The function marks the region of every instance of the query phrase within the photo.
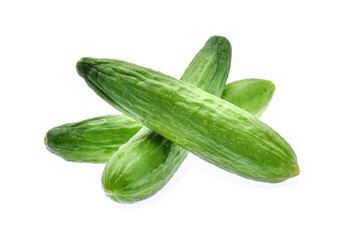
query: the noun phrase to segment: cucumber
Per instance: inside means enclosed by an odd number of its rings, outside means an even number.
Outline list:
[[[45,136],[45,144],[48,150],[68,161],[76,162],[97,163],[106,163],[115,152],[141,129],[143,127],[133,119],[123,114],[116,115],[109,115],[92,118],[79,122],[66,124],[50,129]]]
[[[151,196],[163,188],[173,175],[186,157],[188,152],[147,127],[143,127],[130,141],[121,147],[109,160],[104,170],[102,178],[102,182],[105,193],[112,199],[116,201],[130,203],[145,199]],[[231,60],[231,47],[229,41],[223,37],[214,36],[210,38],[194,58],[182,76],[181,80],[201,88],[214,94],[221,95],[223,91],[229,72]]]
[[[142,126],[133,119],[123,114],[116,114],[97,117],[84,120],[79,122],[66,124],[50,129],[45,136],[45,143],[48,150],[68,161],[74,162],[95,163],[106,163],[115,152],[141,129]],[[245,79],[233,82],[226,85],[222,94],[222,98],[246,110],[256,116],[260,116],[267,106],[272,98],[275,89],[274,85],[271,81],[258,79]]]
[[[102,183],[106,195],[115,201],[122,203],[132,203],[149,198],[165,186],[177,170],[188,154],[186,150],[163,137],[147,127],[143,127],[140,131],[117,151],[108,161],[103,172]]]
[[[103,174],[102,182],[105,191],[110,198],[118,202],[125,202],[130,203],[145,199],[151,196],[164,187],[177,170],[186,157],[188,152],[183,148],[162,137],[158,134],[147,128],[142,128],[133,138],[119,149],[116,153],[108,162]],[[246,102],[252,102],[257,101],[268,104],[268,99],[273,96],[268,93],[274,91],[274,86],[272,82],[264,80],[254,81],[249,81],[247,79],[225,85],[227,86],[234,85],[246,81],[251,84],[244,84],[245,89],[241,88],[237,88],[233,95],[242,96],[244,91],[249,92],[249,98],[242,98]],[[262,104],[253,104],[257,109],[249,108],[253,112],[260,112],[259,109],[264,108]],[[260,84],[265,84],[264,94],[260,94],[259,89]],[[143,175],[135,174],[139,171],[148,174]],[[253,96],[252,89],[256,89]],[[241,101],[240,105],[245,105]]]
[[[77,72],[96,93],[114,107],[171,141],[211,163],[228,171],[252,180],[275,183],[280,182],[300,174],[296,156],[290,145],[273,129],[244,110],[230,103],[187,83],[153,70],[122,61],[109,59],[82,58],[77,64]]]
[[[260,117],[265,110],[269,104],[271,100],[275,90],[275,86],[271,81],[259,79],[251,78],[237,81],[232,84],[229,84],[225,87],[221,98],[245,110],[256,117]]]

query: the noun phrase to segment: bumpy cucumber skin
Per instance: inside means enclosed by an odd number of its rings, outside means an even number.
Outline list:
[[[269,104],[275,91],[274,83],[268,80],[251,78],[249,79],[245,79],[233,82],[225,87],[221,98],[245,110],[254,116],[259,117],[265,110]],[[243,93],[241,94],[234,94],[236,93]]]
[[[133,119],[122,114],[108,115],[84,120],[80,122],[65,124],[54,128],[48,131],[45,137],[45,143],[47,148],[52,152],[68,161],[76,162],[95,163],[106,163],[114,153],[118,150],[120,146],[128,141],[142,126]],[[259,79],[244,79],[227,84],[224,89],[222,98],[258,117],[260,116],[271,100],[275,89],[274,85],[271,81]]]
[[[106,59],[83,58],[77,64],[77,70],[80,75],[94,91],[119,110],[163,136],[204,159],[226,170],[256,181],[271,182],[281,182],[300,173],[295,153],[289,144],[274,130],[247,112],[230,103],[191,85],[155,71],[122,61]]]
[[[144,126],[130,141],[119,149],[111,158],[108,162],[104,170],[102,178],[102,182],[104,190],[109,197],[118,202],[130,203],[145,199],[151,196],[163,188],[177,170],[189,152]],[[231,60],[231,46],[227,39],[223,37],[215,36],[209,39],[204,46],[193,59],[183,75],[181,80],[215,94],[221,95],[228,77]]]
[[[131,203],[148,198],[164,187],[177,170],[186,157],[188,153],[185,149],[164,138],[160,135],[154,132],[150,128],[143,127],[140,131],[116,152],[107,163],[102,176],[102,183],[106,194],[112,199],[118,202],[125,203]]]
[[[202,49],[198,52],[185,71],[180,80],[197,87],[207,92],[220,97],[223,93],[230,69],[231,61],[232,50],[231,46],[229,42],[226,38],[218,36],[213,36],[207,41]]]
[[[142,126],[133,119],[123,114],[117,115],[107,115],[85,120],[80,122],[66,124],[50,129],[45,136],[45,143],[48,150],[68,161],[79,162],[102,163],[106,163],[119,147],[125,143],[140,130]]]

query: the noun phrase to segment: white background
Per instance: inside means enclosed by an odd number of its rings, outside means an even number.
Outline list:
[[[0,239],[239,239],[347,239],[348,213],[347,187],[348,183],[347,131],[348,77],[348,16],[345,1],[171,1],[0,1],[0,58],[1,104]],[[229,39],[233,48],[231,72],[228,82],[251,77],[273,80],[277,88],[273,100],[261,119],[281,134],[294,147],[302,174],[281,184],[258,183],[230,174],[191,155],[164,189],[150,199],[134,204],[119,204],[104,196],[101,186],[102,165],[71,163],[65,161],[47,151],[43,142],[46,131],[60,124],[117,112],[94,93],[75,72],[76,61],[85,56],[121,59],[145,66],[179,78],[193,57],[211,35],[222,35]]]

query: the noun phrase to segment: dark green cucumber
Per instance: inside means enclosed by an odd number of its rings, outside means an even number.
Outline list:
[[[102,180],[104,190],[110,198],[116,201],[129,203],[145,199],[151,196],[164,187],[176,171],[186,157],[188,152],[150,129],[143,127],[130,141],[121,147],[109,160],[104,170]],[[212,93],[221,96],[229,73],[231,58],[231,46],[227,39],[223,37],[214,36],[209,39],[192,61],[181,78],[181,80],[201,88]]]
[[[123,114],[116,115],[109,115],[92,118],[79,122],[66,124],[50,129],[45,136],[45,143],[48,150],[68,161],[78,162],[101,163],[106,163],[115,152],[141,129],[143,127],[133,119]]]
[[[69,161],[75,162],[96,163],[106,163],[117,150],[140,130],[142,126],[133,119],[122,114],[108,115],[89,119],[79,122],[66,124],[50,129],[45,136],[45,143],[47,148],[53,153]],[[273,95],[275,89],[274,84],[270,81],[258,79],[244,79],[227,84],[224,89],[222,98],[236,105],[241,108],[246,110],[256,116],[260,116],[269,103]]]
[[[107,59],[82,58],[77,64],[77,70],[79,74],[94,91],[110,104],[119,110],[187,150],[224,169],[250,179],[267,182],[280,182],[299,174],[299,169],[295,153],[289,144],[274,130],[244,110],[230,103],[189,84],[158,72],[123,61]]]

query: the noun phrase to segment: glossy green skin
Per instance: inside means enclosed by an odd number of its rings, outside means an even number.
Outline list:
[[[122,114],[117,115],[109,115],[92,118],[79,122],[66,124],[50,129],[45,136],[45,143],[48,150],[68,161],[78,162],[101,163],[106,163],[115,152],[141,129],[143,126],[136,122],[134,119]]]
[[[95,163],[106,163],[116,151],[140,130],[142,126],[133,119],[122,114],[109,115],[92,118],[79,122],[66,124],[50,129],[45,136],[45,143],[48,150],[68,161],[76,162]],[[224,89],[222,98],[247,111],[257,117],[261,115],[268,105],[272,98],[275,89],[274,85],[271,81],[258,79],[244,79],[227,84]]]
[[[95,92],[117,109],[170,140],[215,165],[249,179],[266,182],[280,182],[299,174],[299,169],[295,153],[289,144],[274,130],[247,112],[230,103],[189,84],[171,77],[152,70],[119,60],[84,58],[77,63],[78,73]]]
[[[130,141],[119,149],[111,158],[108,162],[104,170],[102,180],[104,190],[110,198],[116,201],[129,203],[145,199],[151,196],[163,188],[173,175],[186,157],[188,152],[150,129],[143,127],[140,132],[133,137]],[[181,78],[181,80],[203,89],[217,95],[221,96],[229,73],[231,58],[231,46],[227,39],[223,37],[215,36],[209,39],[192,61]]]

